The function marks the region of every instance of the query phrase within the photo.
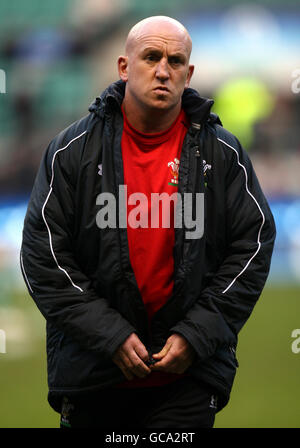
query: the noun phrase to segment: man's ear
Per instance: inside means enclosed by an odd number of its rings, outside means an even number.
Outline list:
[[[188,88],[190,83],[190,81],[194,72],[194,65],[189,65],[189,68],[187,77],[185,85],[185,88]]]
[[[118,72],[121,79],[125,82],[127,82],[128,78],[128,57],[126,56],[119,56],[118,61]]]

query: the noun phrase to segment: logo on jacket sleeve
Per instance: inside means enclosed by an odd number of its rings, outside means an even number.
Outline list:
[[[172,161],[168,162],[168,167],[170,168],[171,176],[171,181],[167,183],[169,184],[167,185],[178,186],[179,165],[179,160],[176,158],[174,158],[174,161]]]
[[[70,403],[67,397],[63,397],[61,413],[61,417],[60,424],[65,427],[71,428],[70,417],[71,412],[74,410],[74,405]]]
[[[215,409],[217,409],[217,403],[218,399],[217,395],[211,395],[209,407]]]

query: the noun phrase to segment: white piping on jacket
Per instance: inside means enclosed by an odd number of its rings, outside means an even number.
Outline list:
[[[51,166],[52,171],[52,175],[50,185],[50,189],[46,199],[42,208],[42,215],[48,232],[49,238],[50,249],[54,260],[58,268],[59,269],[65,274],[71,283],[73,287],[77,288],[80,292],[83,292],[83,290],[73,282],[70,276],[66,270],[60,266],[55,255],[53,248],[52,241],[52,237],[50,229],[46,220],[44,211],[50,196],[52,192],[52,187],[54,179],[54,164],[56,156],[58,153],[66,149],[73,142],[78,139],[85,134],[88,131],[84,131],[79,135],[71,140],[67,145],[62,148],[59,149],[54,153]]]
[[[27,284],[31,292],[32,294],[33,292],[33,290],[32,289],[26,273],[24,266],[23,260],[22,253],[20,253],[20,257],[21,267],[23,273]]]
[[[256,251],[249,260],[245,266],[241,271],[232,281],[222,293],[223,294],[227,292],[235,282],[239,276],[243,274],[243,272],[247,269],[251,262],[255,257],[258,253],[261,247],[261,245],[260,238],[262,229],[265,222],[265,217],[263,212],[257,201],[248,188],[248,177],[247,172],[245,166],[240,163],[238,151],[233,147],[218,137],[217,140],[218,140],[230,148],[236,153],[238,166],[239,165],[243,170],[245,175],[245,187],[247,192],[253,200],[258,208],[262,216],[262,223],[259,229],[257,239],[258,247]]]

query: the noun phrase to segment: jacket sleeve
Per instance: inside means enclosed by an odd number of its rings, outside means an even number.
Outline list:
[[[261,189],[250,160],[238,141],[234,136],[223,130],[217,141],[221,151],[225,151],[226,166],[226,221],[228,240],[227,248],[225,256],[217,271],[207,287],[202,291],[201,295],[192,307],[186,314],[185,318],[174,326],[171,331],[182,334],[190,343],[196,351],[200,359],[204,360],[213,355],[218,348],[225,345],[230,346],[235,346],[237,342],[237,334],[248,319],[261,293],[268,275],[276,232],[273,216]]]
[[[116,310],[111,307],[105,297],[98,297],[89,280],[79,267],[72,246],[72,226],[74,222],[74,194],[75,184],[72,172],[76,152],[86,137],[85,132],[78,132],[76,136],[72,138],[62,134],[52,141],[46,151],[41,163],[32,192],[24,222],[23,237],[20,258],[22,273],[29,292],[44,317],[58,328],[78,342],[85,349],[95,351],[101,355],[111,357],[116,349],[135,329]]]

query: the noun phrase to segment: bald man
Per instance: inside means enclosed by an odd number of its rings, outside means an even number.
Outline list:
[[[21,268],[28,290],[47,322],[47,339],[49,403],[60,415],[61,428],[95,427],[100,428],[212,428],[216,415],[228,402],[237,367],[236,350],[238,333],[249,317],[267,279],[275,235],[274,220],[247,155],[236,138],[223,128],[218,117],[210,112],[214,101],[203,98],[189,86],[195,68],[190,63],[192,41],[185,27],[173,18],[157,16],[142,20],[131,29],[126,42],[125,55],[118,57],[119,80],[108,87],[89,108],[89,114],[60,133],[48,146],[39,169],[25,218],[21,254]]]

